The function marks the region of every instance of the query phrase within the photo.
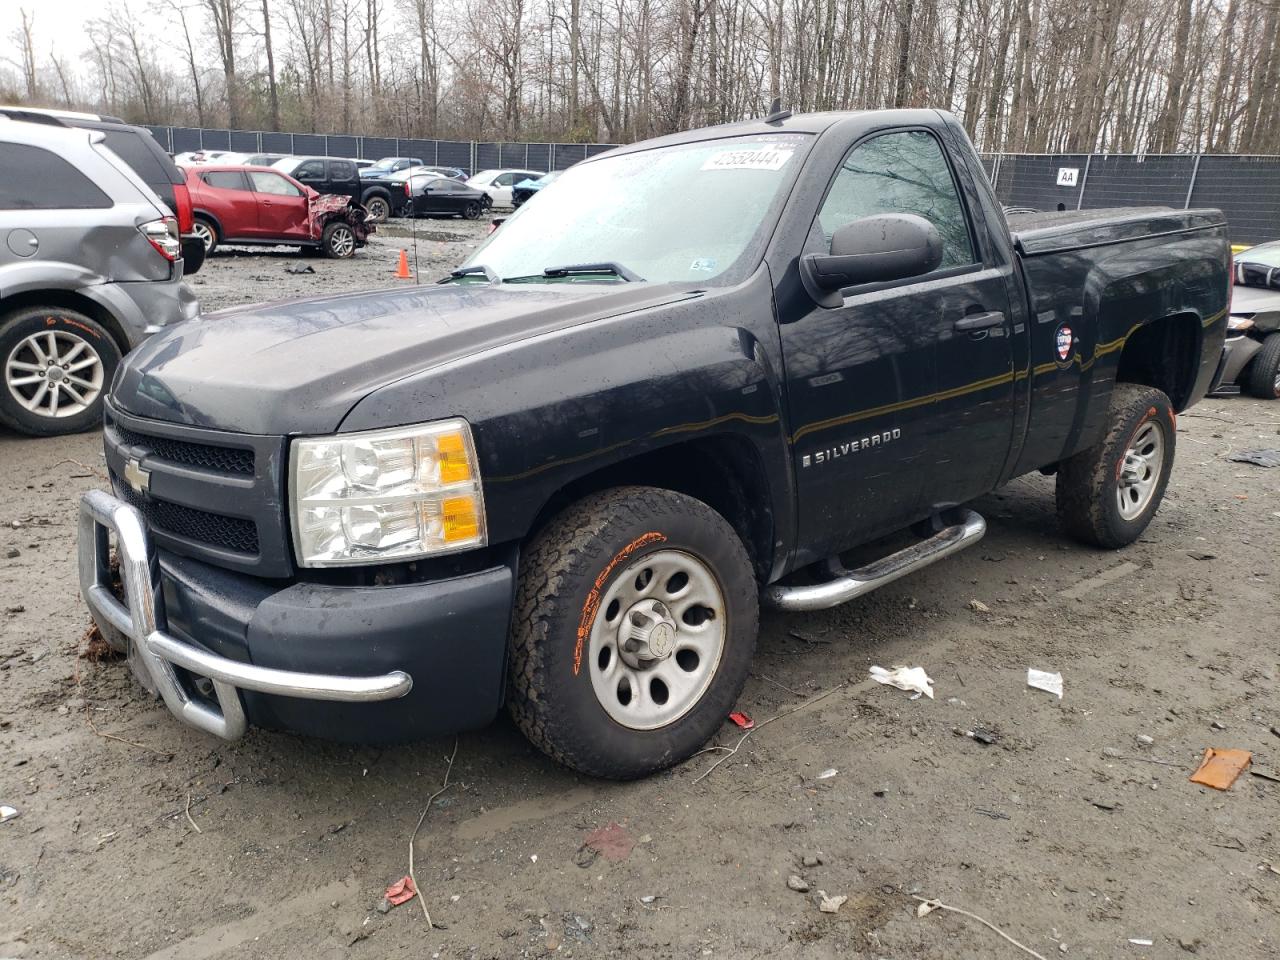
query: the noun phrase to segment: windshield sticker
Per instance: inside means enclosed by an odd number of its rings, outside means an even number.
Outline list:
[[[717,260],[714,258],[699,258],[693,260],[689,268],[690,272],[710,272],[715,270],[717,265]]]
[[[779,170],[794,156],[794,150],[769,147],[762,147],[755,149],[725,151],[710,156],[702,165],[701,170],[716,170],[749,169],[773,171]]]

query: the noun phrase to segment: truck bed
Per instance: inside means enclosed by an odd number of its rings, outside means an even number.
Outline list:
[[[1024,257],[1069,251],[1096,246],[1208,228],[1223,227],[1226,221],[1220,211],[1209,209],[1178,210],[1161,207],[1129,207],[1011,214],[1006,217],[1016,249]]]

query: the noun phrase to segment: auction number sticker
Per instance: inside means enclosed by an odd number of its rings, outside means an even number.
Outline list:
[[[702,166],[701,170],[719,170],[748,169],[774,171],[780,170],[794,155],[794,149],[781,149],[770,146],[763,146],[757,148],[726,151],[714,154],[707,159]]]

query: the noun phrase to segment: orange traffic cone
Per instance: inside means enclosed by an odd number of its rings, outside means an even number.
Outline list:
[[[402,249],[400,253],[398,266],[395,274],[397,278],[404,279],[412,279],[412,275],[409,269],[407,254],[406,250]]]

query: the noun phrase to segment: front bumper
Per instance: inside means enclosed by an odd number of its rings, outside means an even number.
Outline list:
[[[1224,355],[1221,380],[1219,386],[1238,383],[1243,370],[1261,349],[1261,343],[1244,334],[1229,336],[1224,345]]]
[[[300,583],[281,588],[261,579],[237,575],[190,559],[160,554],[153,546],[139,511],[102,491],[91,491],[81,500],[79,566],[82,595],[108,643],[127,654],[136,677],[182,721],[227,740],[240,737],[250,725],[278,728],[330,739],[363,742],[395,742],[487,724],[501,704],[512,575],[508,567],[434,583],[359,588]],[[125,604],[112,592],[109,554],[114,534]]]

